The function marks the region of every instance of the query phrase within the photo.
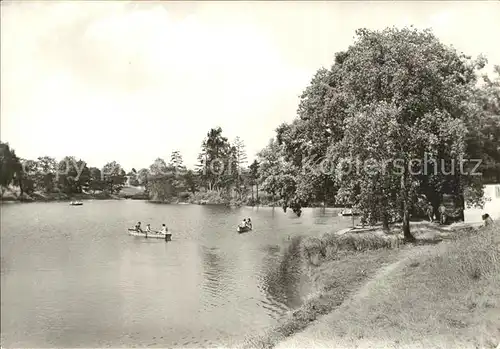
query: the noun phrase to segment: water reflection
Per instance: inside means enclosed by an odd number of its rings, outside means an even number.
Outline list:
[[[281,310],[293,309],[301,304],[302,300],[300,289],[300,284],[302,280],[302,275],[300,267],[299,248],[300,238],[294,238],[289,245],[283,248],[284,252],[278,256],[273,257],[269,254],[269,258],[273,258],[277,261],[268,264],[275,266],[266,273],[262,281],[262,289],[265,293],[267,298],[270,302],[277,302],[286,306],[281,308]],[[274,245],[270,250],[279,251]],[[283,311],[278,314],[283,316]]]
[[[219,249],[214,247],[210,247],[200,246],[199,250],[201,251],[203,273],[202,290],[201,295],[203,295],[203,302],[205,307],[211,308],[216,307],[227,300],[227,295],[228,291],[234,288],[232,284],[233,280],[229,276],[227,267]]]
[[[327,229],[342,228],[351,224],[350,220],[339,217],[327,211],[305,209],[300,220],[291,212],[284,213],[280,208],[230,208],[221,206],[155,205],[137,201],[89,201],[77,209],[64,203],[13,205],[2,207],[1,233],[2,302],[1,325],[2,345],[9,347],[132,347],[209,347],[232,346],[230,342],[265,330],[289,309],[300,303],[300,295],[296,290],[301,276],[295,256],[294,236],[320,234]],[[165,221],[174,233],[172,241],[167,243],[158,239],[145,239],[128,236],[127,228],[136,221],[150,222],[155,226]],[[252,217],[255,229],[249,234],[236,234],[235,227],[243,217]]]

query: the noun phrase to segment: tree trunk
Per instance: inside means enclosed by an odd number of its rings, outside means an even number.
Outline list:
[[[238,194],[240,202],[241,200],[241,196],[242,198],[241,191],[241,185],[240,180],[239,169],[238,167],[237,181],[238,189]]]
[[[403,214],[403,230],[404,240],[408,242],[413,242],[416,240],[412,234],[411,235],[410,228],[409,211],[407,207],[407,206],[406,202],[404,206],[405,206]]]
[[[251,188],[251,193],[252,201],[252,205],[255,205],[254,196],[254,186],[252,183]]]
[[[387,232],[389,232],[390,228],[389,227],[389,218],[387,213],[385,212],[383,212],[382,217],[383,230]]]
[[[259,186],[257,182],[256,187],[256,199],[257,203],[261,202],[259,200]]]
[[[464,213],[465,207],[465,199],[463,193],[459,195],[459,205],[460,211],[459,220],[463,222],[464,221],[465,221]]]
[[[407,165],[406,163],[401,178],[401,188],[403,199],[403,230],[404,240],[408,242],[413,242],[417,239],[411,234],[410,229],[409,204],[408,206],[408,196],[406,184],[406,173]]]
[[[19,174],[19,179],[18,183],[20,191],[20,197],[22,197],[24,193],[23,183],[23,179],[22,174]]]
[[[439,219],[439,214],[438,209],[440,204],[438,200],[434,200],[436,201],[432,201],[431,204],[433,211],[432,213],[433,217],[436,216],[436,219]]]
[[[325,178],[323,185],[324,185],[323,196],[323,212],[326,212],[327,198],[327,182]]]
[[[324,184],[324,199],[325,203],[328,201],[329,191],[328,185],[328,181],[325,177]]]

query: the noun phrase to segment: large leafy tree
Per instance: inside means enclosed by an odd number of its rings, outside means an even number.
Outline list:
[[[144,186],[147,187],[148,177],[150,176],[149,169],[145,168],[142,169],[137,172],[137,179],[140,186]]]
[[[290,124],[282,124],[277,130],[277,137],[278,144],[282,146],[283,155],[285,161],[295,168],[298,173],[296,180],[296,196],[299,201],[306,204],[321,201],[325,203],[332,203],[337,189],[333,178],[329,173],[329,169],[332,165],[325,157],[325,153],[327,149],[330,133],[322,130],[317,133],[311,129],[310,125],[306,128],[306,122],[302,119],[298,119]]]
[[[494,66],[494,74],[493,78],[484,75],[484,84],[477,92],[478,107],[480,108],[480,117],[477,118],[477,133],[471,133],[468,139],[468,149],[470,153],[483,161],[481,169],[486,183],[500,183],[500,66]]]
[[[102,169],[102,173],[103,183],[107,191],[111,193],[119,193],[125,184],[126,182],[126,173],[123,169],[120,164],[115,161],[113,161],[106,164]]]
[[[292,200],[295,205],[310,200],[312,191],[306,187],[308,183],[320,182],[325,173],[303,171],[305,162],[319,163],[326,155],[338,166],[340,160],[359,155],[367,158],[398,159],[403,170],[397,177],[378,174],[367,176],[329,176],[330,183],[323,181],[325,188],[333,187],[336,179],[340,188],[338,198],[356,205],[379,219],[386,220],[398,215],[402,216],[405,238],[412,239],[409,227],[409,214],[423,193],[437,206],[445,193],[460,196],[462,192],[468,195],[462,200],[478,204],[482,193],[481,180],[456,172],[452,175],[440,172],[430,175],[413,175],[416,166],[411,161],[415,159],[421,160],[419,167],[439,159],[445,161],[449,169],[457,164],[451,161],[469,156],[467,141],[476,130],[481,114],[475,101],[477,72],[485,63],[484,59],[473,60],[443,44],[428,30],[386,28],[382,31],[358,29],[356,41],[344,52],[337,53],[332,69],[320,69],[302,95],[298,111],[298,119],[291,124],[280,127],[277,132],[285,160],[296,173],[295,195]],[[358,138],[365,148],[358,147]]]
[[[9,186],[16,178],[16,174],[19,174],[22,169],[22,167],[19,159],[16,155],[14,149],[11,148],[8,143],[4,143],[0,142],[0,186],[5,187]]]
[[[106,183],[103,175],[101,170],[95,167],[90,167],[89,170],[90,176],[89,185],[89,189],[93,194],[97,191],[102,191],[106,190]]]
[[[169,171],[167,164],[164,159],[160,158],[157,158],[150,166],[149,168],[149,172],[151,176],[159,176],[166,175]]]
[[[346,164],[351,167],[345,171],[338,167],[337,176],[344,202],[356,204],[364,213],[384,222],[386,229],[390,219],[399,216],[403,218],[404,229],[409,228],[409,213],[419,201],[419,190],[428,183],[421,182],[421,178],[425,175],[424,160],[437,155],[437,149],[443,150],[457,162],[464,153],[463,141],[466,131],[462,122],[438,113],[424,115],[412,128],[397,121],[400,109],[385,102],[369,105],[362,112],[347,119],[344,138],[332,152],[338,156],[339,167]],[[412,239],[407,232],[407,239]],[[423,144],[426,149],[420,149]],[[450,161],[446,166],[452,165]],[[453,181],[454,177],[447,180]]]
[[[183,179],[185,188],[194,195],[198,190],[198,178],[196,174],[193,170],[187,170],[183,175]]]
[[[169,167],[176,173],[180,174],[184,173],[185,170],[186,172],[186,168],[184,164],[182,154],[177,150],[172,152],[170,160]]]
[[[241,178],[240,173],[238,161],[238,152],[236,147],[230,144],[229,143],[227,152],[223,159],[224,169],[219,177],[218,181],[219,185],[219,189],[224,189],[226,194],[229,195],[231,188],[236,188],[237,195],[241,197],[242,190],[240,183]]]
[[[172,184],[174,178],[174,174],[167,164],[163,158],[157,158],[149,168],[149,175],[147,178],[147,190],[150,198],[154,201],[167,201],[171,199],[174,195],[174,188]]]
[[[237,185],[237,190],[241,200],[242,190],[242,185],[243,171],[247,162],[247,156],[244,142],[238,135],[233,142],[233,147],[234,147],[233,151],[236,169],[236,173],[235,173]]]
[[[465,182],[460,174],[452,177],[440,172],[435,175],[437,185],[411,174],[411,161],[417,159],[422,162],[435,160],[447,162],[451,167],[451,160],[465,157],[465,137],[474,124],[471,115],[476,114],[473,105],[473,93],[476,80],[475,69],[484,65],[482,61],[475,62],[444,45],[429,31],[389,28],[383,31],[357,30],[357,41],[345,52],[338,55],[337,64],[331,69],[342,78],[330,84],[332,96],[328,105],[335,105],[335,96],[340,95],[349,102],[345,115],[342,142],[332,142],[332,148],[343,142],[349,144],[349,136],[344,133],[362,122],[368,123],[365,116],[358,116],[367,106],[376,112],[371,116],[383,125],[382,129],[370,123],[372,130],[386,131],[364,136],[372,145],[369,156],[377,158],[379,150],[387,151],[388,156],[401,161],[400,182],[388,179],[389,191],[398,191],[395,195],[381,194],[389,200],[385,207],[401,206],[405,238],[412,239],[409,227],[409,214],[419,192],[443,192],[447,189],[442,183],[454,183],[447,188],[460,188]],[[391,151],[385,145],[373,146],[377,139],[391,145]],[[350,143],[353,147],[362,135],[357,133],[358,139],[350,138]],[[469,199],[474,200],[483,193],[479,190]],[[355,120],[360,117],[365,120]]]
[[[187,170],[183,162],[183,158],[180,151],[173,151],[171,155],[170,161],[168,165],[168,169],[172,176],[172,186],[174,191],[174,195],[177,195],[181,191],[185,190],[184,175]]]
[[[261,187],[264,191],[272,196],[273,200],[279,192],[279,179],[282,172],[282,150],[277,141],[274,138],[269,141],[268,145],[257,154],[259,164],[260,176],[262,182]]]
[[[259,200],[259,193],[258,195],[259,187],[259,183],[260,175],[259,171],[260,165],[258,161],[256,160],[255,159],[249,167],[248,172],[248,177],[249,183],[251,187],[252,202],[254,202],[254,186],[256,186],[256,198],[255,200],[258,204]]]
[[[226,137],[222,136],[222,131],[221,126],[210,130],[202,143],[202,150],[198,158],[199,162],[198,167],[198,173],[207,190],[220,190],[225,182],[227,182],[224,176],[227,172],[228,165],[231,165],[230,160],[234,153],[231,148],[231,146]]]
[[[90,177],[90,171],[86,164],[83,160],[76,160],[76,158],[72,156],[66,156],[57,165],[56,179],[58,188],[62,191],[68,194],[81,193],[85,190],[88,189]]]
[[[57,163],[55,159],[51,157],[47,156],[38,157],[37,166],[36,170],[37,174],[36,184],[37,188],[46,192],[53,192],[55,185],[55,181],[56,175]]]
[[[38,165],[36,161],[27,159],[20,159],[22,170],[19,174],[16,179],[16,184],[27,194],[32,194],[37,188],[37,169]]]
[[[128,182],[130,186],[135,186],[133,187],[139,186],[138,173],[136,169],[134,168],[133,167],[129,173],[127,173],[128,178]]]
[[[285,212],[289,206],[297,215],[301,216],[301,206],[305,204],[301,197],[297,195],[297,180],[298,176],[297,167],[291,163],[286,161],[283,152],[283,146],[278,143],[275,139],[271,139],[267,147],[257,154],[259,161],[260,173],[260,177],[262,181],[262,189],[272,196],[274,202],[275,198],[279,196],[281,205]]]

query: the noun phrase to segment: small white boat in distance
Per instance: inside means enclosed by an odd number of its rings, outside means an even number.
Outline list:
[[[359,216],[360,214],[360,213],[350,208],[346,208],[348,209],[343,209],[339,214],[339,216]]]
[[[83,202],[79,201],[73,201],[69,204],[72,206],[79,206],[83,205]]]

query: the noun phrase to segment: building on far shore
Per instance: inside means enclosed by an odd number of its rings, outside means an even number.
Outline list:
[[[484,194],[486,201],[483,209],[473,208],[465,208],[464,215],[464,221],[467,223],[473,223],[482,222],[482,215],[486,213],[490,215],[493,220],[500,220],[500,184],[489,184],[484,187]]]

